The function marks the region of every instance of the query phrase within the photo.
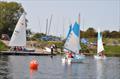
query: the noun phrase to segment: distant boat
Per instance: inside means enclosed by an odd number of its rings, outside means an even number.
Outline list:
[[[49,53],[51,53],[51,49],[47,47],[44,47],[46,48],[42,51]]]
[[[17,48],[21,51],[30,52],[34,52],[35,50],[36,49],[32,49],[28,48],[30,49],[26,48],[26,24],[25,13],[23,13],[17,23],[14,31],[12,35],[11,39],[9,43],[9,46],[14,49],[15,48]]]
[[[101,36],[100,30],[98,30],[98,34],[97,43],[97,55],[94,56],[95,59],[106,59],[106,55],[105,57],[103,50],[104,52],[104,49],[102,39],[102,34]]]
[[[74,63],[82,62],[85,58],[85,56],[84,55],[79,53],[80,49],[81,51],[80,42],[80,28],[79,24],[75,23],[72,29],[71,30],[71,26],[70,28],[67,36],[66,41],[64,45],[65,52],[68,52],[70,55],[70,53],[74,55],[73,56],[72,58],[67,57],[63,57],[62,59],[62,63],[63,63],[67,62],[68,64],[72,63],[76,62]]]

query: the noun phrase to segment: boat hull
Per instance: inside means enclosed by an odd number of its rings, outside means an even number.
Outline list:
[[[66,57],[62,58],[62,63],[69,63],[67,64],[76,63],[80,63],[84,61],[85,60],[85,56],[83,55],[79,55],[79,58],[64,58]]]
[[[27,52],[35,52],[35,49],[26,48],[22,51]]]
[[[35,52],[35,50],[34,49],[30,49],[28,50],[24,50],[24,52]]]
[[[106,56],[102,56],[94,55],[94,58],[97,59],[106,59]]]
[[[46,48],[42,51],[46,52],[51,53],[51,49],[47,47],[44,47]]]

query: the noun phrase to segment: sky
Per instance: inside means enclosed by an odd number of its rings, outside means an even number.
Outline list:
[[[90,27],[96,28],[94,29],[97,30],[98,28],[102,30],[101,31],[107,30],[114,31],[112,30],[119,31],[120,27],[120,0],[1,0],[4,1],[14,1],[20,3],[21,3],[25,10],[27,14],[26,17],[27,18],[29,22],[28,23],[28,28],[29,28],[34,32],[40,32],[45,33],[46,29],[46,21],[48,18],[48,25],[50,24],[50,20],[51,16],[52,16],[50,32],[49,34],[57,36],[65,36],[69,28],[70,24],[74,25],[75,22],[78,21],[78,16],[80,12],[80,29],[85,31],[86,30]]]

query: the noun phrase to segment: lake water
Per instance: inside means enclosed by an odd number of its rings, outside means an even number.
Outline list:
[[[107,60],[103,61],[101,60],[97,61],[92,57],[87,57],[84,63],[74,63],[70,65],[64,64],[61,63],[61,56],[55,56],[52,58],[49,56],[16,56],[0,56],[0,79],[120,79],[120,57],[108,57]],[[29,68],[29,63],[32,59],[36,59],[38,61],[39,65],[39,67],[37,71],[31,72]]]

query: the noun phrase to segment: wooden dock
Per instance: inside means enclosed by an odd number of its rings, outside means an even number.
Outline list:
[[[45,53],[35,52],[28,52],[16,51],[0,51],[0,55],[9,55],[22,56],[55,56],[56,54]]]

